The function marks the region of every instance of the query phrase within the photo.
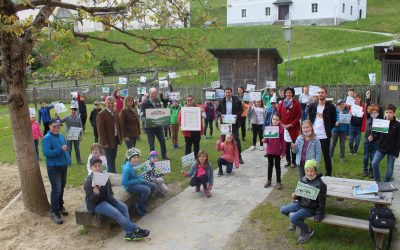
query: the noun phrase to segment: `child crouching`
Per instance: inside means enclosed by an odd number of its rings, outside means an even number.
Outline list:
[[[208,160],[208,155],[205,151],[201,150],[200,150],[197,155],[197,160],[193,164],[189,173],[183,171],[182,174],[185,177],[192,177],[191,181],[190,182],[190,186],[196,187],[196,192],[200,192],[200,185],[203,185],[204,193],[208,199],[209,198],[211,197],[210,190],[212,189],[213,185],[213,169],[211,165]]]
[[[166,196],[164,195],[168,192],[168,188],[167,186],[164,182],[163,177],[162,179],[163,174],[156,174],[155,168],[155,164],[158,160],[158,154],[156,151],[152,151],[148,159],[148,163],[151,167],[151,169],[144,174],[144,179],[147,181],[155,183],[157,186],[157,191],[156,195],[161,196]]]
[[[307,160],[304,167],[305,172],[305,176],[300,179],[300,182],[314,187],[320,190],[315,201],[310,199],[299,196],[292,192],[292,197],[295,201],[285,206],[281,207],[280,212],[285,215],[289,217],[292,224],[289,228],[290,231],[294,231],[296,226],[301,228],[301,233],[298,239],[298,243],[304,243],[308,241],[310,237],[314,234],[314,230],[310,227],[305,224],[304,220],[305,218],[314,216],[314,221],[319,222],[323,219],[325,211],[326,197],[327,187],[325,183],[321,180],[321,174],[317,174],[317,162],[314,160]]]

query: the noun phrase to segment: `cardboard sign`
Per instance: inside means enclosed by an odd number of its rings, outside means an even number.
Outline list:
[[[220,124],[220,131],[221,135],[225,135],[233,133],[232,132],[232,124]]]
[[[220,88],[220,82],[218,81],[213,81],[215,82],[211,82],[211,86],[213,90],[214,89]]]
[[[264,128],[264,132],[263,134],[264,138],[272,139],[273,138],[279,138],[279,126],[267,126]]]
[[[170,161],[171,160],[167,160],[163,161],[159,161],[154,163],[155,167],[155,170],[156,174],[166,174],[171,172]]]
[[[380,119],[373,119],[372,127],[372,131],[380,133],[388,133],[389,130],[390,120]]]
[[[166,108],[155,108],[151,109],[146,109],[146,127],[151,128],[149,127],[168,126],[170,125],[170,109]]]
[[[201,117],[201,108],[199,107],[183,107],[181,110],[181,116],[182,120],[181,125],[181,130],[184,131],[200,131],[201,129],[202,118]]]
[[[349,114],[339,114],[339,117],[338,122],[342,124],[350,124],[351,119],[351,115]]]
[[[295,95],[301,95],[302,93],[302,87],[296,87],[294,88],[295,92]]]
[[[215,98],[218,99],[223,99],[225,95],[224,92],[224,90],[222,89],[216,89],[215,92]]]
[[[249,92],[249,95],[250,101],[255,101],[253,102],[260,100],[261,100],[261,92]]]
[[[314,187],[310,185],[304,183],[298,182],[295,190],[295,194],[298,196],[306,198],[313,200],[317,200],[316,199],[318,196],[320,189]]]
[[[236,122],[237,116],[235,115],[221,115],[223,125],[224,124],[235,124]]]
[[[108,87],[102,87],[102,93],[108,93],[106,94],[110,93],[110,88]]]
[[[146,87],[138,87],[137,90],[137,92],[139,95],[146,94]]]
[[[214,100],[215,98],[215,92],[211,91],[206,91],[205,96],[206,94],[206,100]]]
[[[128,81],[127,77],[119,77],[119,82],[118,83],[123,85],[127,84],[127,79]]]
[[[273,89],[277,88],[276,87],[276,81],[266,81],[266,88]]]
[[[168,72],[168,77],[172,79],[177,77],[176,74],[176,72],[170,72],[169,74]]]
[[[30,117],[36,117],[36,109],[34,108],[29,108],[29,111]]]
[[[252,84],[247,84],[246,91],[255,91],[256,87],[256,85]]]
[[[99,186],[99,187],[104,186],[105,186],[109,178],[110,173],[105,173],[93,172],[92,185],[92,187]]]
[[[55,112],[58,114],[65,112],[67,112],[67,110],[64,104],[62,103],[57,103],[53,104],[54,106]]]
[[[319,87],[317,86],[311,86],[313,85],[309,86],[309,95],[312,96],[317,96],[318,94]]]
[[[250,96],[248,92],[245,92],[243,95],[243,101],[250,101]]]
[[[182,157],[181,156],[182,167],[184,168],[192,165],[196,160],[194,154],[194,152],[191,152],[191,153]]]
[[[122,89],[124,90],[120,90],[120,96],[123,97],[129,96],[128,95],[128,89]]]
[[[180,98],[180,92],[170,92],[169,95],[168,94],[170,100],[179,100]]]
[[[67,140],[78,140],[81,132],[82,130],[82,128],[76,127],[72,127],[68,128]]]

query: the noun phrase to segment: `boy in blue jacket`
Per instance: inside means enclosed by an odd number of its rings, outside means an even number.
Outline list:
[[[40,125],[43,120],[43,129],[44,127],[43,135],[46,135],[49,130],[50,121],[51,119],[50,110],[55,107],[52,105],[46,106],[46,102],[45,101],[41,101],[40,103],[41,107],[38,112],[38,122]]]
[[[340,141],[340,161],[343,162],[345,161],[345,144],[346,138],[349,134],[350,130],[350,124],[342,123],[339,122],[339,118],[340,114],[349,114],[349,112],[344,101],[340,98],[337,102],[336,111],[336,121],[335,125],[332,129],[332,138],[330,148],[330,157],[333,158],[335,149],[337,142],[338,138]]]

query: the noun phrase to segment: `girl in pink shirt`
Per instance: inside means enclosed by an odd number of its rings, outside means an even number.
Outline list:
[[[217,161],[219,169],[218,176],[222,176],[223,174],[222,165],[226,165],[226,171],[229,175],[232,171],[233,166],[234,164],[236,168],[239,168],[239,158],[238,149],[232,134],[227,134],[224,143],[220,140],[217,141],[217,147],[216,145],[217,150],[222,152],[223,154],[219,157]]]
[[[43,135],[41,131],[39,123],[37,122],[35,117],[33,115],[31,118],[31,126],[34,142],[36,155],[36,159],[40,161],[41,160],[39,156],[38,143],[39,138],[43,139]]]
[[[197,160],[193,164],[189,173],[183,171],[182,174],[185,177],[192,177],[191,181],[190,182],[190,186],[192,186],[196,187],[196,192],[200,192],[200,187],[202,184],[204,191],[204,193],[208,199],[209,198],[211,197],[210,190],[212,189],[213,185],[213,169],[211,165],[208,160],[208,155],[205,151],[201,150],[200,150],[197,155]]]

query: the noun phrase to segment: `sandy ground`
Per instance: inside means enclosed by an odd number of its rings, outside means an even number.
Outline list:
[[[52,222],[49,217],[42,217],[33,213],[29,212],[24,209],[22,199],[20,199],[4,212],[0,218],[0,239],[1,249],[96,249],[101,248],[107,239],[116,235],[121,232],[121,228],[117,227],[111,230],[109,234],[102,232],[87,232],[82,226],[75,224],[75,219],[74,212],[77,207],[82,205],[84,201],[84,197],[83,186],[66,189],[64,198],[65,202],[65,206],[69,212],[69,215],[64,217],[64,223],[61,225],[57,225]],[[5,207],[8,203],[20,190],[20,186],[17,167],[12,165],[6,165],[4,164],[0,166],[0,181],[1,185],[0,208]],[[150,208],[154,208],[160,205],[173,196],[181,191],[181,184],[169,185],[170,193],[164,198],[153,198],[150,201]],[[44,174],[44,181],[47,193],[49,197],[49,183],[46,174]],[[44,172],[42,167],[42,174]]]

